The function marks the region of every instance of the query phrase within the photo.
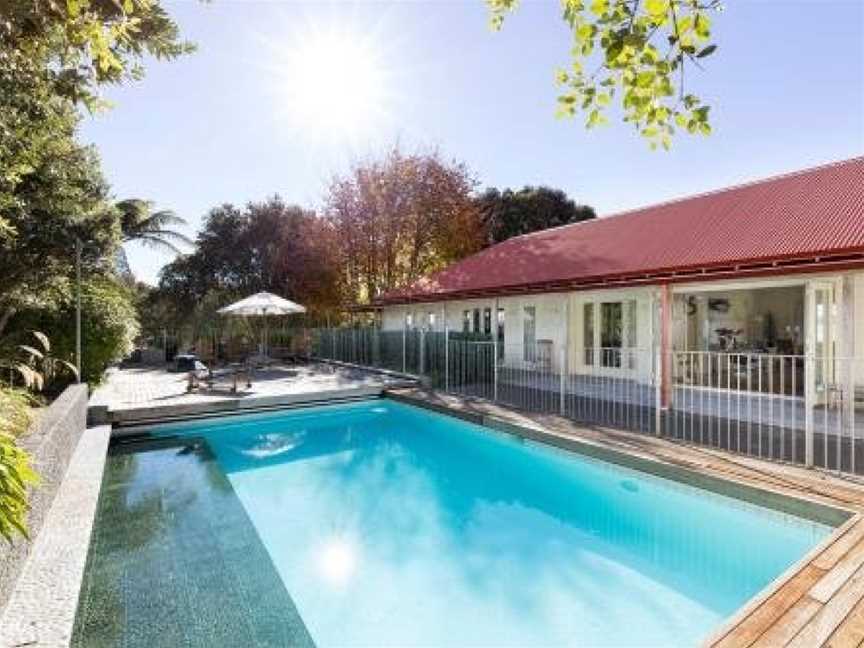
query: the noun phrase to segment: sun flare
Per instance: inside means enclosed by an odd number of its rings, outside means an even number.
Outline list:
[[[281,49],[275,65],[285,115],[292,129],[317,137],[354,138],[366,135],[376,128],[384,119],[387,107],[387,76],[381,55],[371,38],[349,32],[333,30],[329,31],[308,30],[294,42]]]
[[[358,557],[358,550],[355,544],[346,538],[334,537],[325,542],[318,553],[318,562],[320,573],[324,580],[332,585],[343,586],[352,578],[357,567]]]

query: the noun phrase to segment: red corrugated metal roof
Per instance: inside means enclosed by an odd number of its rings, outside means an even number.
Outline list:
[[[754,267],[763,264],[793,267],[797,263],[849,255],[852,262],[857,264],[857,255],[864,255],[864,161],[862,157],[615,215],[517,237],[488,248],[422,280],[407,289],[387,294],[376,301],[381,304],[486,294],[574,288],[611,282],[628,283],[660,282],[675,274],[733,273],[742,266]]]

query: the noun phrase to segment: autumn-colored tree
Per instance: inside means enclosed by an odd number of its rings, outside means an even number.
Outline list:
[[[445,161],[438,152],[406,154],[395,146],[380,159],[358,164],[346,176],[333,179],[326,201],[325,216],[335,230],[339,264],[348,298],[360,302],[366,302],[385,292],[408,284],[427,274],[480,249],[485,242],[480,211],[472,196],[477,182],[463,163]]]

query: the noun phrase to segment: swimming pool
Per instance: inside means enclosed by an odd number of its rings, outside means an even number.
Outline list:
[[[146,444],[116,445],[109,459],[76,622],[74,645],[232,645],[243,638],[256,645],[636,645],[693,646],[831,532],[831,527],[618,466],[496,432],[461,420],[384,399],[356,403],[206,420],[154,427]]]

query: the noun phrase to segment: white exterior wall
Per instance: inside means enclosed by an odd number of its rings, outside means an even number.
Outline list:
[[[536,309],[536,339],[552,341],[553,370],[558,371],[561,350],[566,343],[570,351],[567,360],[570,373],[604,372],[615,375],[615,368],[590,367],[585,364],[583,332],[583,305],[589,301],[595,304],[595,349],[599,344],[599,303],[635,300],[637,305],[635,347],[639,361],[635,371],[639,377],[648,380],[652,374],[654,357],[657,351],[655,331],[658,287],[647,287],[501,297],[497,305],[505,310],[505,363],[520,363],[524,360],[523,337],[523,307],[533,305]],[[673,286],[673,293],[714,292],[773,286],[806,285],[830,280],[838,282],[841,273],[831,273],[731,281],[682,284]],[[840,311],[847,307],[853,318],[851,323],[852,339],[840,342],[842,347],[854,353],[857,384],[864,385],[864,271],[844,273],[852,279],[852,304],[844,304]],[[401,330],[407,313],[413,313],[415,325],[426,325],[428,312],[436,312],[435,330],[444,331],[443,315],[445,303],[435,303],[388,307],[383,310],[382,323],[384,330]],[[463,311],[478,308],[482,311],[486,308],[492,308],[493,332],[496,326],[495,299],[486,298],[446,302],[446,311],[450,331],[463,331]],[[566,325],[569,302],[569,330]],[[680,320],[680,314],[673,313],[673,318]],[[673,321],[673,327],[681,323]]]

